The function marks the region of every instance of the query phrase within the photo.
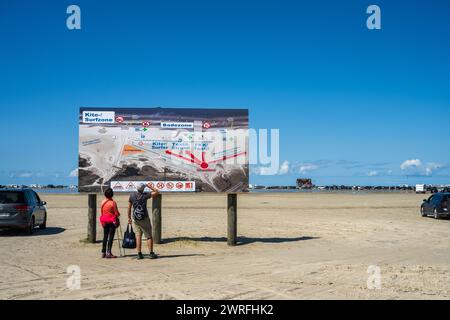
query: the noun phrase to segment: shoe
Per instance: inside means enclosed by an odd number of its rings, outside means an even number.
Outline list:
[[[142,253],[140,251],[137,256],[137,259],[140,260],[144,259],[144,257]]]
[[[109,259],[114,259],[118,257],[116,256],[111,253],[107,254],[106,253],[106,258]]]
[[[149,256],[151,260],[152,259],[156,259],[159,257],[153,252],[151,252]]]
[[[106,253],[102,253],[102,259],[106,258]]]

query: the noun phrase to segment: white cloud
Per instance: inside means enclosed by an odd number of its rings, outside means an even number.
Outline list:
[[[289,173],[291,167],[289,161],[284,161],[279,168],[275,167],[252,167],[251,172],[258,175],[285,175]]]
[[[256,173],[260,175],[274,175],[273,170],[271,167],[259,167],[257,168],[256,169]]]
[[[72,178],[77,178],[78,176],[78,168],[70,172],[69,177]]]
[[[422,161],[418,159],[414,159],[416,160],[408,160],[402,163],[400,167],[402,170],[407,171],[421,175],[432,176],[435,172],[444,168],[448,167],[448,165],[444,165],[437,163],[433,162],[425,163],[427,164],[422,163]]]
[[[425,170],[426,175],[430,176],[431,174],[432,176],[433,172],[442,168],[443,168],[443,166],[439,164],[431,162],[433,163],[427,163]]]
[[[375,170],[374,171],[370,171],[368,174],[369,178],[370,177],[378,176],[379,174],[379,172]]]
[[[311,171],[316,170],[320,167],[319,166],[315,164],[301,164],[299,168],[299,173],[304,174],[305,174]]]
[[[34,175],[30,172],[22,172],[18,174],[19,178],[29,178],[33,176]]]
[[[274,170],[274,168],[268,167],[254,167],[251,172],[260,175],[286,175],[290,173],[297,172],[302,174],[306,174],[311,171],[319,169],[320,167],[318,164],[310,163],[291,164],[290,162],[286,160],[281,165],[278,170]]]
[[[10,172],[9,173],[9,178],[31,178],[33,175],[33,173],[29,171],[12,171]]]
[[[405,170],[416,169],[422,167],[422,163],[420,159],[414,159],[412,160],[407,160],[402,163],[400,167],[402,169],[400,170]]]
[[[289,161],[284,161],[280,167],[279,171],[278,172],[279,175],[284,175],[288,173],[290,168],[290,164]]]

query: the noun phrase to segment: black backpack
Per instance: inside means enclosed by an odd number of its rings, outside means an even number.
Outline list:
[[[126,249],[135,249],[136,247],[136,238],[133,228],[129,223],[125,232],[123,240],[122,247]]]
[[[133,206],[133,215],[134,219],[138,221],[142,221],[147,215],[148,213],[146,207],[146,201],[147,201],[143,195],[144,194],[139,194],[138,198],[134,201]]]

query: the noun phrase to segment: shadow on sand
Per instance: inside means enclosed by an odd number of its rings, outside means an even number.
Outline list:
[[[165,259],[177,258],[190,257],[197,257],[206,256],[203,254],[181,254],[177,255],[158,255],[158,259],[156,260]],[[134,258],[136,261],[137,259],[137,255],[135,254],[126,254],[123,256],[117,258]],[[128,250],[133,250],[131,249],[125,249]],[[146,258],[144,254],[145,259],[147,259],[147,256]]]
[[[0,230],[0,237],[17,236],[26,236],[31,237],[42,236],[46,236],[59,234],[64,232],[66,229],[58,227],[47,227],[46,229],[42,230],[38,228],[35,229],[33,234],[31,235],[27,235],[24,230],[16,229],[6,229]]]
[[[269,243],[274,244],[281,243],[296,242],[309,240],[320,239],[317,237],[302,236],[302,237],[285,238],[277,237],[262,238],[258,238],[238,237],[237,241],[237,245],[245,245],[255,243]],[[176,238],[169,238],[163,240],[163,244],[166,244],[176,242],[184,241],[203,242],[227,242],[227,237],[203,237],[199,238],[189,237],[178,237]]]

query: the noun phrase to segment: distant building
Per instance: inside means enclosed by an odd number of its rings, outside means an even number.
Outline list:
[[[300,189],[310,189],[314,186],[312,182],[312,179],[297,179],[297,188]]]

